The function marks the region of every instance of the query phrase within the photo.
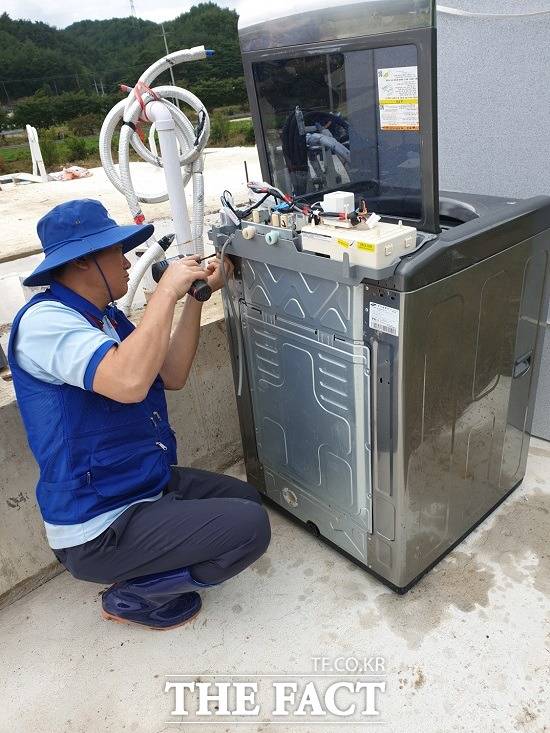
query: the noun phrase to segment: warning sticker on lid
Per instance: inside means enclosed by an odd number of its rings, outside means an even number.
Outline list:
[[[364,251],[371,252],[375,252],[376,248],[376,244],[362,241],[357,241],[356,244],[357,249]]]
[[[381,130],[388,131],[419,131],[418,92],[418,66],[412,66],[381,69],[378,70],[378,90],[380,121]]]
[[[399,327],[400,317],[399,310],[375,302],[371,302],[369,308],[369,326],[371,329],[386,333],[397,337],[399,334]]]

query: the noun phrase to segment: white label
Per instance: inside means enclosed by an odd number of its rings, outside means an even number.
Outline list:
[[[399,310],[377,303],[371,302],[369,310],[369,328],[380,331],[397,337],[399,333]]]
[[[387,131],[419,131],[418,94],[418,66],[380,69],[378,71],[378,92],[381,129]]]
[[[328,234],[317,233],[307,232],[303,232],[301,236],[303,241],[304,239],[311,240],[319,240],[326,244],[328,242],[332,242],[332,236]]]

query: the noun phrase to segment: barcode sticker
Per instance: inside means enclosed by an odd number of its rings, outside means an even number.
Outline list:
[[[371,302],[369,310],[369,327],[374,330],[380,331],[397,337],[399,333],[399,310],[377,303]]]

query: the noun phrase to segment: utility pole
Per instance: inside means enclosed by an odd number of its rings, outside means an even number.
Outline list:
[[[2,81],[2,85],[6,96],[6,101],[8,105],[11,103],[10,100],[6,86],[4,81]]]
[[[130,14],[133,19],[134,22],[137,22],[137,17],[135,7],[133,0],[130,0]]]
[[[167,35],[163,23],[161,23],[162,35],[164,42],[167,57],[170,52],[168,47],[167,40]],[[176,85],[172,65],[169,69],[172,84],[175,88]],[[179,100],[180,99],[176,99],[176,105],[180,108]]]

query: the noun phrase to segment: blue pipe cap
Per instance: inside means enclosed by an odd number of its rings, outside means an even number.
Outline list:
[[[206,51],[206,56],[209,57],[214,56],[216,51],[209,49],[207,50]]]

